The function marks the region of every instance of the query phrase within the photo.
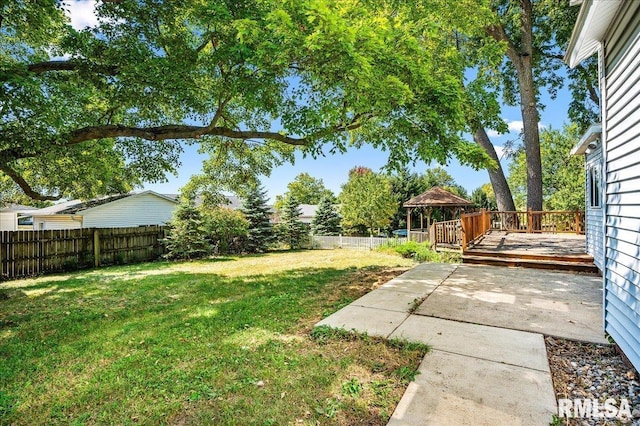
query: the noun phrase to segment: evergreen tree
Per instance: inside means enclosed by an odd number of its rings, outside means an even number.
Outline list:
[[[168,252],[166,257],[173,259],[194,259],[203,257],[211,253],[212,247],[208,241],[207,234],[202,216],[199,210],[191,203],[183,203],[178,206],[170,223],[170,229],[168,235],[163,241],[166,246]]]
[[[282,207],[281,221],[278,225],[278,234],[280,238],[280,241],[286,244],[292,249],[297,249],[301,247],[306,238],[307,232],[306,226],[299,219],[302,213],[297,199],[293,196],[290,196],[286,198],[283,208]]]
[[[248,222],[248,226],[246,252],[253,253],[265,252],[273,239],[273,230],[270,221],[270,211],[266,201],[266,191],[259,187],[254,187],[248,192],[241,210],[244,214]]]
[[[330,198],[326,197],[321,200],[315,215],[312,220],[311,228],[313,235],[322,235],[326,236],[337,235],[341,232],[341,224],[340,226],[341,219],[334,207]]]

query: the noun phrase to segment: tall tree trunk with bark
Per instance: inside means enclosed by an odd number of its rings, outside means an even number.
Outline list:
[[[533,210],[542,210],[542,172],[540,150],[539,127],[539,114],[537,102],[538,91],[533,77],[532,62],[534,52],[533,37],[533,7],[530,0],[520,0],[519,33],[519,38],[516,43],[506,32],[502,23],[487,27],[487,34],[496,40],[506,44],[506,56],[515,68],[518,85],[519,98],[523,122],[523,129],[527,166],[527,208]]]
[[[533,210],[538,211],[542,210],[542,171],[540,147],[539,124],[539,116],[536,99],[535,90],[531,66],[530,65],[518,70],[518,78],[521,100],[521,109],[523,121],[523,126],[525,149],[527,164],[527,208]]]
[[[504,174],[501,164],[494,147],[489,138],[483,126],[479,126],[475,130],[473,134],[474,141],[485,150],[490,157],[496,162],[496,168],[489,168],[487,169],[492,187],[495,195],[498,208],[499,211],[515,211],[515,206],[510,188]]]

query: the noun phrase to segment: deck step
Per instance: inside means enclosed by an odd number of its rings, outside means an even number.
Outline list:
[[[494,266],[517,267],[521,267],[539,269],[555,270],[576,272],[597,274],[600,272],[593,262],[589,263],[582,261],[571,261],[551,259],[537,259],[514,257],[500,255],[500,257],[494,256],[463,254],[463,263],[470,264],[478,264]]]
[[[521,251],[495,251],[470,249],[465,252],[465,255],[484,257],[490,257],[516,259],[531,260],[554,261],[593,264],[594,260],[593,256],[585,254],[552,254],[530,253],[525,253]]]

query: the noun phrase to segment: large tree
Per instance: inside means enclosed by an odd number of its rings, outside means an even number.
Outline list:
[[[391,163],[403,164],[414,158],[443,162],[454,155],[466,164],[484,164],[488,156],[462,139],[464,98],[459,69],[456,47],[446,40],[451,34],[472,31],[466,20],[482,15],[484,4],[471,0],[455,2],[423,2],[421,19],[415,19],[408,9],[379,2],[312,0],[254,0],[203,2],[134,0],[99,0],[96,9],[99,25],[79,31],[70,26],[61,2],[17,0],[0,5],[0,105],[0,177],[9,179],[31,198],[43,200],[127,191],[146,182],[162,181],[168,173],[175,172],[184,143],[197,143],[210,157],[204,171],[224,184],[254,180],[257,174],[267,174],[273,166],[292,159],[294,147],[312,155],[343,150],[350,144],[370,143],[389,151]]]
[[[349,173],[349,179],[342,187],[342,191],[339,198],[343,227],[348,228],[364,227],[372,235],[376,229],[387,227],[397,209],[397,202],[391,191],[391,185],[387,176],[375,173],[366,167],[355,167]]]
[[[549,210],[583,210],[585,205],[585,187],[584,156],[571,156],[570,152],[580,138],[580,127],[576,124],[564,125],[563,130],[545,129],[541,132],[541,151],[543,170],[543,207]],[[526,171],[527,163],[525,152],[521,149],[516,155],[510,166],[509,180],[513,189],[516,201],[521,208],[525,205],[527,177]]]
[[[540,100],[541,90],[547,90],[553,99],[561,87],[566,83],[565,72],[573,93],[569,114],[583,125],[597,118],[598,99],[595,61],[590,62],[573,70],[568,70],[562,59],[579,9],[570,7],[569,1],[547,0],[501,0],[491,3],[494,16],[491,24],[485,28],[487,36],[504,47],[504,60],[496,67],[478,68],[478,81],[484,88],[483,92],[492,87],[502,94],[504,103],[520,106],[523,125],[522,133],[526,166],[526,207],[535,210],[542,210],[544,193],[540,144],[540,112],[544,107]],[[495,151],[488,137],[482,121],[475,116],[474,138],[478,144],[484,147],[491,158],[496,159]],[[490,176],[501,210],[503,205],[504,175],[500,169],[494,169]]]
[[[322,199],[327,198],[331,200],[335,200],[335,196],[330,190],[326,188],[322,179],[315,178],[305,172],[297,175],[294,180],[287,185],[288,192],[281,196],[277,195],[274,207],[279,210],[285,205],[288,197],[293,197],[301,204],[306,204],[315,205],[319,204]]]

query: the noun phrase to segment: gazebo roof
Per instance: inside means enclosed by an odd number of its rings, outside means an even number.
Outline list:
[[[440,187],[433,187],[427,191],[410,199],[403,204],[404,207],[462,207],[473,206],[472,202],[456,195]]]

